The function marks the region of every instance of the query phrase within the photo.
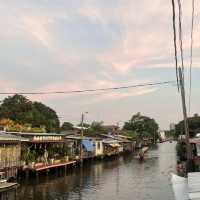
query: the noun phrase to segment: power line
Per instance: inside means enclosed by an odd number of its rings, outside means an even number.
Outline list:
[[[191,30],[191,37],[190,52],[190,67],[189,78],[190,82],[189,89],[189,113],[190,115],[191,105],[191,95],[192,79],[192,72],[193,56],[193,35],[194,19],[194,6],[195,8],[194,4],[194,0],[192,0],[192,15]]]
[[[52,91],[34,92],[0,92],[0,95],[12,95],[16,94],[23,95],[43,95],[60,94],[65,94],[82,93],[91,92],[102,91],[117,90],[133,88],[142,87],[150,86],[163,85],[167,85],[175,83],[175,81],[166,81],[162,82],[159,82],[145,83],[133,85],[125,86],[114,87],[106,88],[88,89],[83,90],[79,90],[63,91]]]
[[[178,1],[179,15],[179,42],[180,48],[181,58],[181,62],[183,77],[183,83],[184,81],[184,62],[183,53],[183,49],[182,34],[182,5],[181,0],[176,0]]]
[[[175,60],[176,74],[177,83],[178,89],[179,91],[179,83],[178,72],[178,68],[177,53],[177,46],[176,31],[176,19],[175,8],[175,4],[174,0],[172,0],[172,5],[173,21],[173,27],[174,43],[174,51],[175,55],[174,56]]]

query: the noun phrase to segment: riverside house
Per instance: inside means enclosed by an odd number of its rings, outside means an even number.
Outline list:
[[[65,142],[64,135],[60,134],[52,133],[31,133],[13,132],[15,133],[10,133],[14,135],[20,136],[27,139],[27,141],[21,143],[21,153],[22,167],[22,171],[26,171],[29,170],[37,172],[40,171],[57,167],[69,165],[74,163],[74,161],[69,161],[69,155],[68,157],[69,150]]]
[[[104,154],[105,156],[109,156],[118,155],[118,154],[123,152],[123,146],[119,144],[119,141],[111,138],[105,138],[107,139],[103,139]]]
[[[8,179],[12,178],[16,178],[17,174],[17,172],[21,164],[20,159],[21,161],[21,137],[10,135],[12,134],[7,134],[3,132],[0,132],[0,172],[4,172],[5,174],[5,178]]]
[[[69,146],[67,147],[70,147],[70,151],[74,153],[76,155],[76,159],[79,160],[82,156],[82,159],[93,158],[95,155],[95,151],[94,138],[88,137],[82,137],[79,135],[69,135],[65,137],[65,139]]]

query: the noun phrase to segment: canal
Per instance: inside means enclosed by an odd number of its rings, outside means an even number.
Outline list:
[[[67,173],[67,175],[57,173],[47,176],[41,176],[37,179],[22,181],[17,193],[17,200],[108,200],[165,200],[174,200],[173,193],[170,183],[170,172],[175,171],[176,161],[175,147],[176,143],[175,142],[171,143],[167,142],[167,143],[158,144],[155,148],[151,149],[148,154],[149,155],[145,162],[141,163],[131,155],[132,156],[120,157],[115,159],[85,164],[82,169],[76,169]]]

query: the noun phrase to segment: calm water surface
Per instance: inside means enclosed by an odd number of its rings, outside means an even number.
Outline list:
[[[103,161],[85,165],[82,170],[80,169],[76,169],[66,175],[62,173],[58,175],[44,176],[40,177],[31,181],[24,181],[20,183],[21,185],[17,192],[17,199],[20,200],[174,200],[172,190],[169,179],[170,172],[174,171],[176,163],[175,147],[175,143],[164,143],[158,145],[157,148],[150,150],[148,159],[143,163],[139,163],[133,156],[123,157],[107,161]]]

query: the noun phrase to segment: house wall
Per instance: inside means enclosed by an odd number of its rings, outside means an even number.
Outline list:
[[[103,145],[104,151],[103,149],[104,155],[105,155],[109,156],[119,154],[119,148],[117,147],[112,147],[106,144]]]
[[[102,141],[96,141],[94,142],[95,146],[95,156],[98,156],[103,155],[103,145]]]
[[[20,167],[21,148],[20,144],[0,144],[0,170],[5,172],[6,176],[6,178],[15,177],[16,177],[17,172],[17,168]]]

